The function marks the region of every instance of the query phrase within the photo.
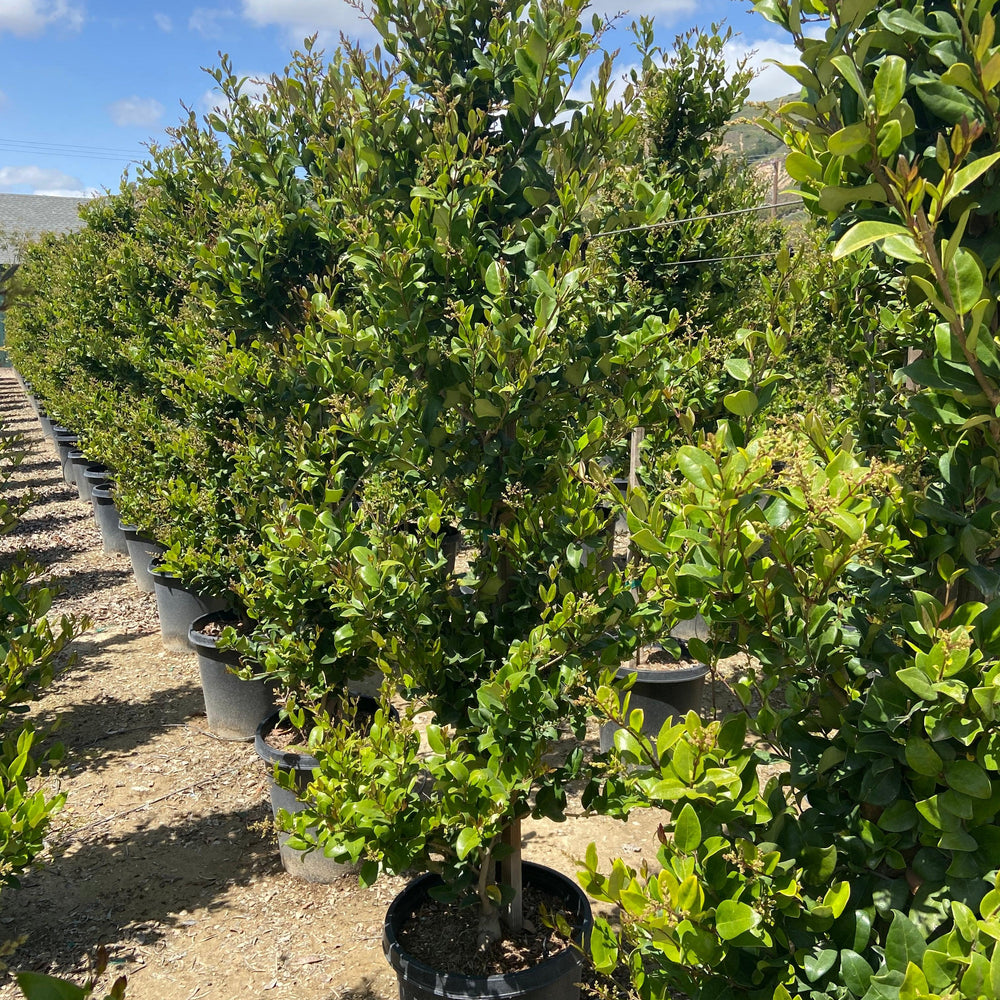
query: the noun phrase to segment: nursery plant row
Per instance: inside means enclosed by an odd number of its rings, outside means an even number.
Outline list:
[[[779,226],[748,211],[757,195],[747,172],[717,151],[722,128],[746,97],[747,73],[725,76],[723,36],[694,34],[662,54],[646,21],[636,27],[637,63],[624,97],[616,98],[599,19],[585,27],[583,3],[379,0],[371,15],[382,42],[370,51],[345,45],[327,60],[309,41],[261,98],[223,64],[215,73],[226,109],[185,121],[121,190],[84,209],[85,229],[28,247],[6,326],[10,353],[48,419],[75,435],[66,474],[109,478],[92,496],[128,527],[123,542],[159,559],[153,585],[208,600],[195,631],[229,658],[218,684],[250,681],[279,711],[262,730],[260,704],[242,722],[270,750],[287,864],[349,863],[368,884],[384,872],[427,871],[392,904],[385,946],[404,996],[576,996],[584,952],[602,973],[625,968],[638,995],[822,1000],[995,996],[1000,989],[1000,758],[997,753],[1000,410],[994,184],[1000,173],[1000,56],[990,4],[810,4],[826,32],[805,31],[799,4],[763,0],[756,6],[798,47],[801,96],[766,124],[789,144],[787,168],[822,227],[789,251]],[[587,854],[577,885],[521,859],[520,822],[529,815],[563,818],[571,787],[594,813],[663,810],[658,872]],[[717,674],[720,660],[741,654],[736,714],[671,711],[659,726],[632,710],[633,659],[653,641]],[[407,946],[412,914],[472,914],[471,947],[441,963]],[[517,969],[502,942],[542,928],[545,942]],[[621,492],[628,437],[646,428],[637,484]],[[610,727],[600,753],[584,753],[585,726],[595,716]],[[591,921],[587,896],[617,906],[620,922]],[[682,645],[671,634],[700,615],[708,631]],[[600,63],[586,103],[571,95],[593,61]],[[619,517],[628,525],[628,546],[613,544]],[[183,611],[180,641],[198,616]]]

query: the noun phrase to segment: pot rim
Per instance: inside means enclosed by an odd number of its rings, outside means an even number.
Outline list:
[[[593,925],[593,916],[589,901],[582,888],[557,869],[526,860],[522,865],[525,882],[531,881],[533,877],[558,884],[558,888],[551,890],[557,894],[563,888],[565,901],[571,906],[574,899],[578,902],[579,923],[574,933],[572,942],[527,969],[516,972],[479,976],[441,972],[401,948],[396,931],[426,898],[429,889],[443,880],[437,873],[426,873],[409,882],[393,900],[386,913],[383,928],[383,952],[400,979],[439,996],[449,996],[469,1000],[514,998],[543,988],[575,969],[582,969],[581,944],[585,950]]]

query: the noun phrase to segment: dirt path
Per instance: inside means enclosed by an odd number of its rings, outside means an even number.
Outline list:
[[[95,625],[73,645],[78,661],[62,673],[39,705],[42,720],[60,719],[59,735],[68,752],[57,784],[69,797],[55,824],[44,864],[23,878],[23,887],[0,897],[0,941],[27,936],[10,961],[11,967],[81,977],[98,944],[106,945],[111,961],[107,976],[128,975],[130,1000],[233,1000],[256,996],[270,1000],[386,1000],[398,996],[395,978],[381,954],[381,929],[386,907],[404,881],[386,878],[367,891],[349,877],[333,885],[308,884],[282,871],[271,823],[265,769],[249,744],[218,741],[206,731],[196,656],[163,651],[153,596],[137,592],[127,557],[103,554],[90,510],[61,479],[60,467],[11,371],[0,369],[0,420],[29,439],[30,453],[9,488],[34,490],[39,496],[14,534],[0,540],[0,554],[25,548],[64,589],[52,613],[88,614]],[[594,818],[526,825],[525,856],[572,874],[589,841],[596,841],[602,856],[654,857],[657,816],[646,813],[625,824]],[[0,999],[21,998],[15,984],[0,972]]]

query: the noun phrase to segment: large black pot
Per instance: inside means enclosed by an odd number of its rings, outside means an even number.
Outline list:
[[[197,653],[209,729],[216,735],[224,739],[239,740],[253,740],[261,722],[274,712],[273,686],[263,679],[245,680],[237,676],[231,669],[239,666],[239,654],[234,650],[219,650],[215,636],[206,634],[203,629],[212,623],[235,624],[236,615],[221,613],[210,613],[195,620],[189,629],[189,641]]]
[[[92,502],[95,518],[102,540],[102,548],[105,553],[117,553],[127,556],[128,550],[124,534],[120,531],[120,517],[114,501],[113,490],[110,486],[99,487],[92,489]]]
[[[319,761],[311,754],[277,749],[266,741],[280,721],[281,713],[275,712],[258,725],[255,737],[255,751],[268,766],[271,774],[270,795],[273,816],[276,821],[280,810],[293,814],[303,811],[304,806],[295,791],[277,784],[273,776],[275,766],[293,777],[295,789],[300,793],[304,792]],[[356,866],[336,862],[319,850],[307,852],[288,847],[289,833],[278,830],[278,838],[281,861],[286,872],[313,883],[331,883],[357,870]],[[378,702],[366,696],[359,696],[359,706],[366,706],[373,715]]]
[[[430,897],[430,891],[442,881],[436,874],[426,874],[411,882],[395,899],[387,911],[383,933],[383,949],[390,964],[397,973],[400,1000],[434,1000],[438,998],[454,998],[458,1000],[499,1000],[505,998],[524,1000],[577,1000],[583,967],[582,953],[578,946],[587,942],[592,925],[591,909],[585,893],[571,880],[555,870],[525,861],[523,867],[523,883],[561,898],[573,914],[571,920],[577,928],[574,943],[566,946],[529,969],[519,972],[480,977],[444,972],[435,969],[403,950],[399,942],[399,934],[406,922]]]
[[[703,664],[694,662],[671,669],[631,669],[624,666],[617,671],[616,679],[623,680],[633,673],[638,675],[630,694],[630,710],[642,709],[644,713],[643,733],[654,742],[659,731],[668,718],[682,717],[692,710],[700,713],[704,683],[709,668]],[[618,726],[612,722],[602,724],[600,735],[600,747],[602,752],[611,749]]]
[[[54,435],[52,422],[44,409],[38,410],[38,418],[44,436],[52,442]]]
[[[76,449],[72,449],[68,452],[67,461],[67,474],[69,482],[77,487],[82,499],[84,498],[84,474],[86,469],[91,463],[90,459],[80,450]]]
[[[97,486],[107,486],[110,482],[110,472],[107,466],[100,464],[91,464],[86,466],[78,476],[77,482],[80,493],[80,498],[90,503],[93,501],[93,489]]]
[[[139,590],[144,593],[154,593],[155,589],[153,576],[150,571],[150,565],[153,560],[160,557],[166,550],[164,546],[141,534],[137,527],[130,525],[126,525],[120,522],[120,529],[125,538],[126,546],[132,567],[134,579]]]
[[[175,577],[152,565],[149,572],[152,576],[163,645],[169,650],[177,652],[191,652],[192,648],[189,639],[190,627],[195,620],[209,613],[222,611],[227,608],[227,602],[219,598],[204,597],[184,585]]]
[[[62,470],[64,480],[68,483],[70,482],[66,477],[66,465],[68,454],[71,449],[75,449],[78,442],[78,436],[73,432],[69,431],[64,428],[58,427],[54,429],[54,444]]]

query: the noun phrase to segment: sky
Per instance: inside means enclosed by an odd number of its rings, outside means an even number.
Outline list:
[[[82,197],[116,189],[129,165],[141,160],[148,141],[163,141],[166,128],[181,121],[186,106],[203,115],[220,99],[203,67],[218,66],[220,52],[230,54],[236,74],[257,78],[281,71],[306,36],[319,32],[321,45],[332,52],[342,32],[359,41],[371,40],[371,28],[345,0],[205,0],[201,3],[160,0],[0,0],[0,192]],[[619,24],[626,25],[641,15],[654,17],[658,43],[668,48],[676,34],[725,21],[738,35],[727,54],[734,61],[750,49],[754,63],[762,66],[767,58],[794,61],[793,52],[775,28],[752,11],[747,0],[634,0]],[[774,66],[764,68],[750,95],[763,101],[790,92],[795,84]],[[605,48],[621,48],[619,63],[624,70],[629,60],[628,35],[624,27],[606,36]],[[629,0],[593,0],[592,11],[617,14]]]

